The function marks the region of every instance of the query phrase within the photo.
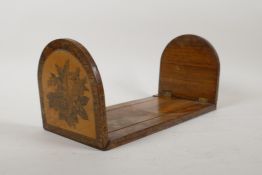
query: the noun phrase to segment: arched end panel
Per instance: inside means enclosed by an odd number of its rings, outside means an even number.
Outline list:
[[[42,114],[44,128],[50,131],[91,146],[103,149],[108,142],[106,117],[105,110],[105,104],[103,87],[100,75],[96,65],[90,54],[88,52],[80,43],[69,39],[58,39],[48,44],[43,51],[40,59],[38,71],[38,77]]]
[[[209,42],[202,38],[198,36],[192,35],[183,35],[176,38],[169,43],[162,54],[160,70],[159,91],[159,96],[170,96],[205,102],[216,104],[217,100],[218,87],[219,81],[219,71],[220,67],[219,60],[218,56],[215,50]]]

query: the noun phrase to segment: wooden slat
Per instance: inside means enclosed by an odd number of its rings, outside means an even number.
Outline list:
[[[215,109],[215,105],[206,103],[202,104],[202,103],[189,100],[159,97],[152,97],[145,100],[135,101],[124,103],[122,107],[120,103],[116,109],[107,111],[107,118],[108,124],[110,145],[112,145],[108,147],[113,147],[123,143],[128,142],[134,138],[141,137],[162,129],[168,127],[171,123],[175,124],[198,115],[202,113],[210,110]]]

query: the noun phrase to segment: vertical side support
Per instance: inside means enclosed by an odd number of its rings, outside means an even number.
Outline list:
[[[39,90],[40,96],[42,115],[43,123],[43,127],[47,130],[63,136],[77,141],[100,149],[104,149],[108,142],[107,123],[106,118],[104,92],[102,81],[97,67],[93,59],[87,50],[79,43],[70,39],[59,39],[51,42],[44,48],[39,62],[38,75]]]
[[[179,98],[183,98],[197,101],[210,103],[215,104],[217,103],[218,88],[219,84],[219,79],[220,65],[218,56],[215,50],[211,44],[206,40],[198,36],[192,35],[182,35],[172,40],[166,47],[163,52],[161,59],[160,71],[159,90],[159,96],[171,96]]]

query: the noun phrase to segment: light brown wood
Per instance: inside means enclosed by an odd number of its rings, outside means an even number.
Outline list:
[[[99,72],[92,57],[84,47],[75,41],[67,39],[55,40],[47,45],[42,54],[39,64],[39,70],[38,74],[40,97],[44,128],[47,130],[96,148],[103,150],[107,150],[151,134],[205,113],[216,109],[219,77],[219,59],[213,47],[207,41],[200,37],[193,35],[183,35],[171,41],[165,49],[162,55],[160,69],[159,94],[148,98],[133,101],[111,106],[106,108],[105,104],[103,87]]]
[[[56,92],[56,86],[50,86],[49,82],[51,77],[50,73],[56,76],[58,76],[57,68],[63,69],[68,62],[68,72],[64,73],[76,73],[77,70],[79,70],[79,75],[80,81],[84,79],[87,75],[83,67],[79,61],[71,53],[64,50],[57,50],[50,54],[43,66],[42,83],[43,81],[43,96],[45,112],[51,114],[46,116],[46,120],[47,124],[53,125],[63,129],[71,131],[76,133],[81,134],[94,139],[96,138],[94,107],[92,92],[90,85],[87,78],[84,86],[88,89],[85,91],[83,91],[82,97],[87,98],[87,103],[82,110],[86,113],[86,117],[72,116],[68,116],[73,113],[73,107],[74,109],[73,101],[77,99],[78,93],[81,87],[77,87],[79,82],[71,80],[68,81],[66,85],[73,89],[71,90],[77,94],[72,94],[77,98],[72,97],[68,100],[72,101],[72,106],[70,102],[68,105],[63,103],[67,100],[64,98],[58,101],[61,105],[66,105],[66,109],[64,113],[60,113],[60,111],[54,108],[50,107],[49,102],[51,100],[49,94]],[[62,118],[58,115],[65,115],[64,119],[60,119]]]
[[[39,63],[38,76],[40,97],[44,129],[61,135],[88,145],[101,149],[105,147],[108,141],[107,127],[105,115],[105,108],[104,93],[102,83],[99,72],[91,56],[85,48],[79,43],[73,40],[67,39],[59,39],[51,42],[46,46],[41,56]]]

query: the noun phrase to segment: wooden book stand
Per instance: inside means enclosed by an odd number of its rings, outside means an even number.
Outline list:
[[[38,77],[43,123],[43,127],[47,130],[82,143],[103,150],[107,150],[129,142],[177,124],[184,121],[216,109],[218,87],[219,81],[219,60],[216,52],[209,42],[200,37],[192,35],[183,35],[176,38],[169,43],[165,49],[161,58],[159,88],[158,95],[147,98],[124,103],[108,107],[105,107],[105,99],[102,81],[97,67],[93,59],[87,50],[79,43],[73,40],[67,39],[61,39],[55,40],[48,44],[43,51],[39,62]]]

